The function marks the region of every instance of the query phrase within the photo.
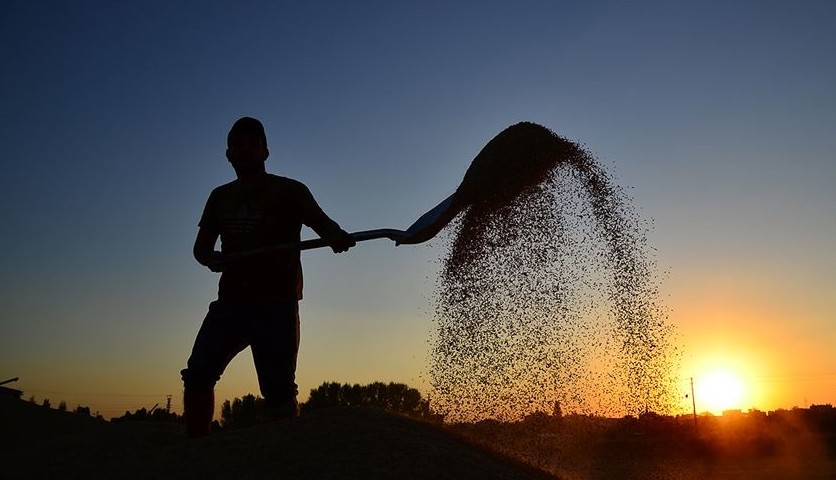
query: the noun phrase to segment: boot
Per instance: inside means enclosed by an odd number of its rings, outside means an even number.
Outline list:
[[[188,438],[195,438],[208,435],[210,431],[214,412],[214,390],[210,390],[196,391],[188,388],[184,390],[184,412],[187,434]]]
[[[295,418],[300,416],[300,411],[297,399],[294,397],[289,400],[278,405],[268,406],[268,421],[272,422],[285,420]]]

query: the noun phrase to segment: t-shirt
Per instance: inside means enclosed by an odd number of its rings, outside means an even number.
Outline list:
[[[322,237],[332,236],[341,231],[339,226],[323,212],[306,186],[300,182],[287,178],[269,174],[246,184],[236,180],[211,191],[198,226],[220,234],[222,254],[231,254],[268,246],[299,242],[303,223]],[[299,250],[291,250],[266,258],[257,258],[226,269],[220,277],[218,297],[245,303],[272,303],[302,299],[303,281]]]

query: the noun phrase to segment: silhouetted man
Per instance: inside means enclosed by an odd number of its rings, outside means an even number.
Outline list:
[[[269,155],[263,124],[254,118],[244,117],[235,122],[228,134],[226,156],[235,171],[237,179],[212,190],[202,214],[193,252],[196,260],[214,272],[221,272],[217,301],[213,301],[198,333],[186,369],[181,371],[184,384],[184,408],[188,435],[192,437],[208,434],[214,411],[214,386],[231,360],[247,346],[251,347],[261,393],[274,419],[298,416],[297,392],[295,374],[299,340],[298,301],[302,299],[303,282],[299,250],[276,251],[250,256],[240,254],[268,246],[299,242],[302,224],[308,226],[328,242],[335,253],[343,252],[355,245],[355,240],[322,211],[305,185],[297,181],[267,173],[264,165]],[[219,237],[221,241],[221,251],[214,250]]]

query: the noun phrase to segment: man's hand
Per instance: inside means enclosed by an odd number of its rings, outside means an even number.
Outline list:
[[[347,232],[341,229],[340,233],[331,239],[329,239],[329,244],[332,249],[334,253],[339,253],[344,252],[356,245],[356,240]]]
[[[224,260],[224,256],[219,252],[215,250],[215,245],[220,234],[207,228],[201,227],[198,232],[193,249],[194,258],[202,265],[206,266],[212,271],[217,273],[222,271],[225,267]]]
[[[206,266],[213,272],[218,273],[223,272],[226,266],[226,262],[223,254],[217,251],[213,251],[206,260],[204,264]]]

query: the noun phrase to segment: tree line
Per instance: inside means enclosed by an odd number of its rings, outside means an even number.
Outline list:
[[[393,412],[420,416],[429,413],[429,402],[423,399],[419,391],[404,384],[391,382],[387,384],[380,382],[363,385],[356,384],[352,385],[333,382],[326,382],[310,392],[309,400],[303,406],[303,411],[332,407],[366,407],[377,408]]]
[[[326,382],[316,388],[311,390],[308,401],[300,405],[301,413],[306,414],[318,409],[338,407],[362,407],[379,409],[395,413],[419,417],[425,417],[430,415],[429,401],[424,399],[418,390],[401,383],[391,383],[375,382],[365,385],[330,382]],[[266,422],[269,416],[264,399],[248,393],[244,397],[224,401],[221,407],[221,419],[219,427],[226,429],[242,428]]]
[[[79,415],[86,416],[94,416],[89,407],[80,405],[77,405],[71,412]],[[66,402],[62,400],[56,408],[59,411],[65,412],[69,411],[68,407]],[[52,408],[51,402],[47,397],[41,402],[41,406],[45,408]],[[38,404],[34,396],[29,397],[29,403]],[[104,418],[96,412],[95,418],[102,420]]]

